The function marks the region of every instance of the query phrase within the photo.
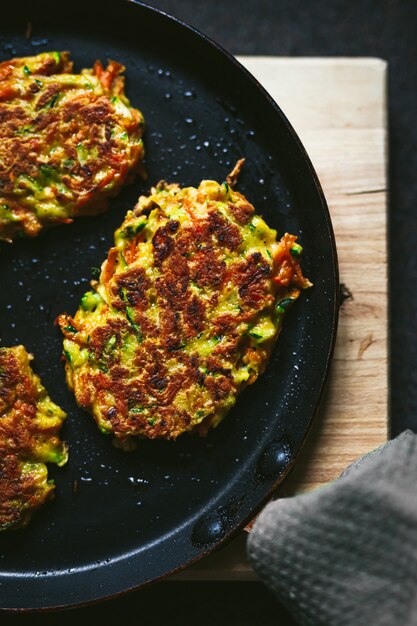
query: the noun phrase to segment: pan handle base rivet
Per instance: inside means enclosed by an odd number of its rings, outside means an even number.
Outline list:
[[[192,535],[192,541],[195,545],[200,546],[209,545],[222,538],[226,531],[225,524],[221,514],[217,512],[213,512],[199,519],[194,527]]]
[[[265,447],[258,460],[257,469],[258,476],[262,478],[269,478],[275,476],[280,476],[287,468],[291,460],[291,450],[289,444],[285,441],[280,441],[278,442],[272,442]]]

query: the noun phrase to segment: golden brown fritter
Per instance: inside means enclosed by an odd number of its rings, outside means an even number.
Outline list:
[[[92,69],[83,69],[79,75],[72,72],[73,65],[67,52],[50,52],[31,57],[14,59],[0,63],[0,240],[10,240],[18,236],[36,236],[45,225],[71,222],[75,217],[100,213],[108,207],[108,197],[116,194],[120,188],[134,173],[144,154],[142,138],[144,125],[142,114],[132,107],[124,93],[123,66],[111,60],[105,70],[98,60]]]
[[[102,432],[112,432],[122,442],[132,436],[174,439],[183,432],[197,430],[202,433],[220,422],[235,402],[238,393],[264,370],[287,308],[310,283],[303,277],[298,261],[302,249],[293,235],[285,234],[280,241],[243,195],[233,190],[225,183],[204,180],[198,188],[181,188],[177,185],[158,184],[149,197],[141,197],[134,211],[129,211],[122,225],[115,233],[115,243],[101,269],[100,279],[83,298],[75,316],[61,315],[58,322],[65,336],[64,345],[67,381],[79,405],[92,413]]]
[[[48,473],[45,463],[55,463],[61,466],[67,462],[67,447],[59,438],[59,432],[66,415],[49,397],[38,376],[34,374],[30,366],[31,357],[22,345],[10,348],[0,348],[0,530],[22,527],[28,523],[33,513],[47,500],[53,495],[54,486],[52,481],[48,481]]]

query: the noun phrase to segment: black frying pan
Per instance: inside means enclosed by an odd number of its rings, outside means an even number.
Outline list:
[[[63,434],[71,446],[68,466],[51,472],[57,484],[57,498],[40,509],[27,529],[0,535],[0,607],[25,609],[77,605],[122,593],[187,565],[225,541],[252,516],[291,467],[317,409],[328,369],[336,332],[338,280],[335,245],[328,210],[318,181],[303,147],[283,114],[259,84],[227,53],[200,34],[176,20],[146,6],[126,1],[72,2],[67,6],[68,18],[55,2],[9,3],[8,18],[1,21],[0,59],[32,54],[51,49],[70,50],[78,68],[91,66],[97,58],[118,60],[127,66],[128,96],[145,114],[148,183],[138,180],[113,201],[110,213],[51,230],[34,241],[18,241],[12,246],[0,245],[0,332],[3,345],[22,343],[36,355],[35,367],[53,397],[69,414]],[[135,453],[124,453],[111,446],[111,439],[101,435],[90,417],[78,409],[65,384],[61,355],[62,341],[53,321],[61,311],[75,312],[81,295],[88,287],[92,267],[100,266],[112,241],[112,233],[139,195],[161,178],[195,186],[203,177],[223,180],[237,159],[246,156],[246,165],[237,186],[274,228],[299,234],[305,249],[303,267],[316,286],[302,296],[290,313],[266,373],[242,395],[225,421],[205,438],[185,436],[175,443],[142,441]],[[28,20],[33,23],[32,39],[24,38]]]

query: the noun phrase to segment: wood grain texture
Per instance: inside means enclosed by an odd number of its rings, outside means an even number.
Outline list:
[[[380,59],[240,57],[240,60],[276,100],[298,133],[316,169],[328,202],[336,238],[339,259],[340,279],[350,294],[341,307],[337,342],[326,393],[319,413],[291,474],[279,489],[276,497],[293,495],[322,485],[336,478],[349,463],[386,441],[388,401],[387,372],[387,271],[386,216],[387,189],[386,160],[386,63]],[[241,535],[220,551],[204,559],[175,577],[184,580],[222,580],[251,579],[256,577],[245,559],[245,538]]]

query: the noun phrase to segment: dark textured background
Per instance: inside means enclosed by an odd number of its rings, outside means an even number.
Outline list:
[[[223,2],[204,0],[155,0],[151,4],[195,26],[235,54],[314,56],[378,56],[389,61],[389,85],[390,205],[389,214],[390,296],[391,422],[393,435],[408,426],[417,432],[417,346],[416,335],[417,289],[413,288],[417,281],[417,122],[416,118],[417,64],[417,2],[412,0],[230,0]],[[169,625],[228,626],[292,626],[294,622],[260,583],[163,583],[101,606],[41,616],[0,616],[0,623],[26,623],[32,626],[66,626],[82,618],[94,623],[100,621],[107,626],[118,625],[126,620],[139,626]],[[364,223],[364,246],[372,234]]]

